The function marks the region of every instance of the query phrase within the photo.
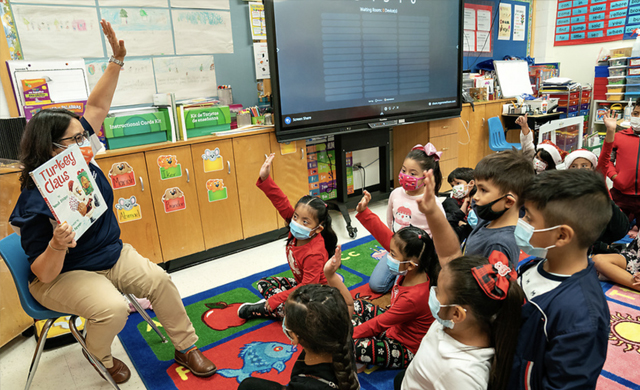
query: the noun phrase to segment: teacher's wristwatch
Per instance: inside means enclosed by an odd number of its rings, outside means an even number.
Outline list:
[[[114,56],[111,56],[109,60],[109,62],[112,62],[122,67],[124,66],[124,62],[115,58]]]

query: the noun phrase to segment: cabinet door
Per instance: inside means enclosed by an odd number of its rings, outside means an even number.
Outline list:
[[[469,158],[469,152],[471,141],[471,131],[470,124],[472,111],[470,106],[463,106],[461,114],[461,118],[462,122],[458,129],[458,162],[460,167],[467,167],[474,168],[475,164],[471,165]]]
[[[471,112],[469,123],[470,121],[469,130],[471,138],[468,149],[469,151],[469,167],[474,168],[479,161],[485,156],[485,149],[488,148],[488,129],[485,114],[485,105],[475,105],[475,112]]]
[[[287,144],[281,144],[277,142],[275,134],[271,133],[270,137],[271,151],[276,154],[273,163],[273,178],[276,183],[288,197],[289,201],[294,207],[298,200],[302,197],[309,194],[308,174],[306,156],[306,144],[304,140],[292,141]],[[286,222],[282,218],[278,216],[278,228],[286,227]]]
[[[256,135],[236,138],[233,139],[233,149],[236,163],[236,173],[242,225],[244,238],[248,238],[263,233],[277,229],[279,215],[269,200],[256,185],[260,169],[265,160],[265,156],[271,153],[269,134]]]
[[[121,238],[123,242],[131,244],[140,254],[155,263],[162,263],[163,259],[158,232],[155,213],[144,153],[135,153],[130,155],[100,159],[97,162],[110,182],[114,192],[114,205],[113,209],[121,230]]]
[[[236,180],[236,168],[234,157],[232,141],[228,140],[218,141],[191,145],[192,159],[194,163],[194,169],[205,247],[208,249],[235,241],[242,240],[243,236],[237,185]]]
[[[199,204],[197,194],[190,146],[182,146],[149,152],[145,152],[153,201],[162,251],[166,261],[203,251],[205,247],[199,210]]]

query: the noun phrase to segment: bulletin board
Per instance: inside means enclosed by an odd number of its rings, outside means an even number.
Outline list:
[[[554,46],[563,46],[596,43],[614,41],[623,39],[628,18],[628,10],[633,4],[634,13],[640,4],[640,0],[558,0]],[[640,24],[640,10],[638,10],[637,24]],[[630,21],[636,20],[635,15]]]
[[[7,41],[13,39],[25,60],[84,58],[91,89],[105,68],[111,51],[101,31],[99,21],[102,17],[111,23],[119,39],[123,39],[127,48],[127,56],[114,101],[113,107],[147,105],[153,103],[153,93],[175,92],[177,99],[217,96],[217,84],[232,85],[235,102],[248,106],[256,105],[258,101],[253,62],[253,49],[246,3],[234,0],[11,0],[2,20]]]
[[[464,51],[463,68],[469,70],[475,70],[478,63],[489,59],[501,60],[506,56],[515,56],[523,58],[531,54],[531,40],[532,16],[531,12],[533,0],[465,0],[465,8],[486,9],[491,8],[491,52],[474,51],[476,52]],[[499,26],[500,16],[499,14],[501,5],[509,5],[511,10],[509,22],[512,27],[507,39],[499,39]],[[521,23],[515,23],[515,6],[518,6],[518,11],[524,7],[524,25],[520,31],[516,35],[516,39],[524,33],[524,40],[514,40],[514,30],[517,24],[519,27]]]

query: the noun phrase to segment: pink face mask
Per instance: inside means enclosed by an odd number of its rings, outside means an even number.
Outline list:
[[[414,191],[419,189],[423,187],[425,182],[423,182],[424,176],[417,177],[401,172],[399,174],[399,182],[405,191]]]

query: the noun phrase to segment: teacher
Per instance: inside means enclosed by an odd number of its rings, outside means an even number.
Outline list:
[[[205,377],[213,375],[217,368],[195,345],[198,338],[181,300],[178,290],[165,271],[142,256],[130,244],[124,244],[120,238],[120,230],[113,211],[114,194],[107,179],[93,159],[93,153],[101,146],[93,129],[99,129],[109,111],[126,51],[123,40],[118,41],[110,24],[103,19],[100,24],[113,52],[105,71],[88,98],[83,118],[69,111],[60,109],[41,110],[27,123],[21,142],[21,193],[9,221],[21,237],[21,244],[31,263],[30,291],[36,300],[49,309],[86,318],[86,342],[89,352],[105,366],[116,383],[124,383],[130,378],[130,371],[124,363],[111,355],[111,345],[115,337],[123,328],[129,314],[129,307],[122,293],[149,298],[153,308],[174,346],[176,363],[186,367],[195,375]],[[66,223],[58,224],[28,173],[74,144],[79,145],[108,208],[77,241],[70,225]]]

